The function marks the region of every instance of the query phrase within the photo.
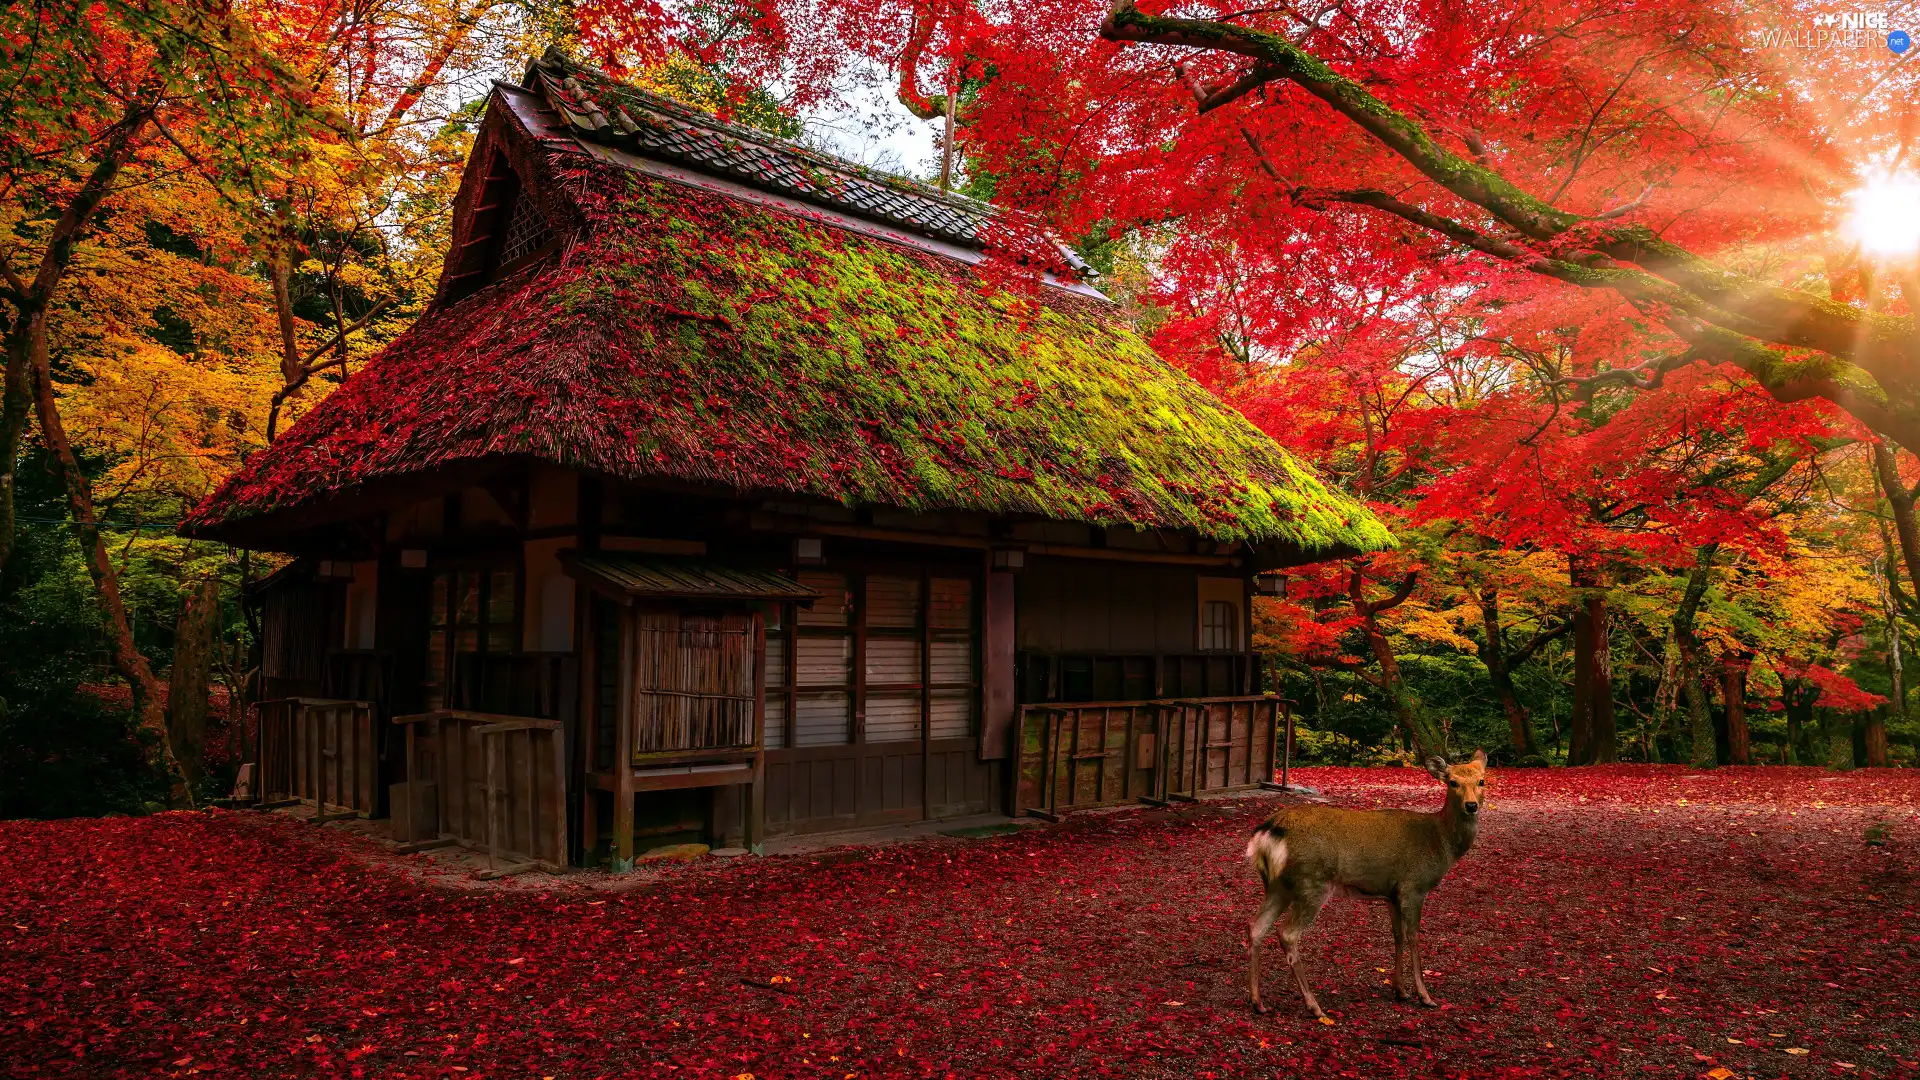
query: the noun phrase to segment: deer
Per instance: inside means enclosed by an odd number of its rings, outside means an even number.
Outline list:
[[[1413,992],[1422,1006],[1438,1007],[1424,984],[1419,956],[1419,932],[1424,901],[1474,843],[1486,778],[1486,755],[1482,749],[1465,763],[1450,765],[1438,755],[1425,760],[1426,771],[1446,784],[1446,804],[1435,814],[1401,810],[1359,810],[1322,806],[1284,807],[1254,829],[1247,846],[1247,859],[1265,887],[1264,902],[1250,924],[1249,987],[1255,1012],[1269,1012],[1261,997],[1261,942],[1284,913],[1280,934],[1291,973],[1312,1016],[1331,1024],[1312,991],[1300,949],[1302,939],[1335,889],[1344,890],[1388,904],[1396,953],[1392,981],[1397,1000],[1408,1000],[1402,971],[1410,959]]]

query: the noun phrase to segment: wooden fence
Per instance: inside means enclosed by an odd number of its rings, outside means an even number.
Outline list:
[[[306,803],[316,807],[315,821],[354,816],[371,816],[377,808],[378,742],[373,706],[370,702],[311,698],[285,698],[259,702],[257,706],[256,748],[257,786],[264,806]]]
[[[396,818],[408,835],[395,835],[414,849],[452,843],[489,855],[489,877],[535,869],[559,870],[567,862],[564,731],[560,721],[456,710],[440,710],[394,718],[405,727],[408,780],[404,796],[408,808]]]
[[[1286,705],[1277,697],[1247,696],[1170,700],[1069,703],[1022,706],[1015,813],[1034,813],[1046,816],[1139,800],[1156,803],[1270,783],[1278,756],[1277,730]]]

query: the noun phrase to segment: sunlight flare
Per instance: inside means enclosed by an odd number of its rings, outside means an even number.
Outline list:
[[[1852,207],[1846,230],[1866,253],[1884,258],[1900,258],[1920,255],[1920,180],[1905,172],[1874,176],[1849,196]]]

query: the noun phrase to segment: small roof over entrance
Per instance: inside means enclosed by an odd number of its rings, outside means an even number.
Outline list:
[[[680,559],[614,552],[573,553],[563,557],[567,570],[575,576],[629,599],[673,599],[711,601],[799,601],[805,603],[818,599],[818,593],[775,571],[737,568],[701,560]]]

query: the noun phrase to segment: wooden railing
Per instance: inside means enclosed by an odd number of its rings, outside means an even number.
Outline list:
[[[1272,782],[1277,759],[1278,734],[1285,704],[1275,697],[1226,697],[1171,701],[1165,707],[1166,726],[1162,756],[1162,798],[1195,797],[1207,792],[1244,788]]]
[[[258,702],[256,737],[257,788],[264,806],[306,803],[316,807],[315,822],[351,816],[371,816],[377,808],[378,736],[374,723],[374,706],[365,701],[306,698],[286,698]]]
[[[1153,803],[1194,799],[1204,794],[1270,783],[1277,758],[1277,729],[1286,705],[1277,697],[1245,696],[1189,699],[1042,704],[1021,707],[1015,812],[1046,816],[1139,800]]]
[[[533,869],[559,870],[567,861],[564,728],[561,721],[457,710],[439,710],[394,718],[394,723],[404,726],[408,775],[406,812],[397,814],[396,838],[414,850],[442,844],[454,844],[489,855],[489,869],[482,877],[496,877]]]

